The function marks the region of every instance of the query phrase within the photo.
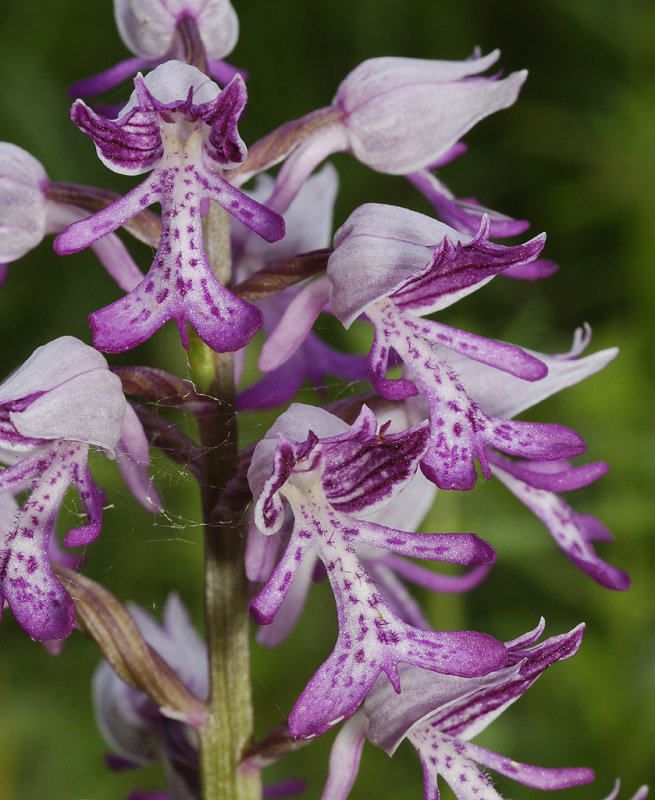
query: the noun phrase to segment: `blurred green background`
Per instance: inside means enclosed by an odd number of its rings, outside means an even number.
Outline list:
[[[577,510],[595,514],[616,533],[616,543],[602,546],[602,555],[630,572],[635,585],[623,595],[597,587],[562,556],[540,523],[496,482],[482,484],[470,495],[441,494],[425,530],[473,530],[496,546],[500,558],[488,581],[468,597],[424,597],[434,626],[479,628],[502,638],[514,638],[546,616],[549,633],[561,632],[584,620],[589,625],[581,652],[571,661],[553,668],[477,741],[521,761],[548,766],[587,765],[598,772],[594,785],[560,793],[565,800],[604,798],[618,775],[624,780],[620,800],[628,800],[640,784],[655,781],[655,606],[652,591],[655,562],[653,531],[654,428],[652,423],[655,176],[655,5],[645,0],[550,0],[518,3],[507,0],[295,0],[234,0],[242,23],[240,41],[230,61],[249,70],[249,106],[240,130],[249,143],[280,123],[329,103],[340,80],[364,58],[383,55],[463,59],[478,45],[484,53],[499,46],[504,72],[527,67],[531,74],[516,106],[486,120],[466,137],[471,152],[439,173],[458,196],[476,196],[488,206],[532,222],[532,231],[550,234],[545,255],[561,264],[560,273],[537,286],[499,279],[443,315],[448,322],[547,352],[567,350],[574,327],[587,320],[594,328],[593,350],[618,344],[622,354],[605,372],[543,404],[526,418],[557,421],[579,430],[588,444],[590,460],[605,459],[613,466],[609,475],[571,499]],[[105,746],[95,728],[88,686],[98,656],[88,641],[75,633],[56,658],[28,640],[7,612],[0,631],[0,799],[5,800],[118,800],[134,787],[158,786],[157,770],[115,776],[102,763]],[[135,182],[108,172],[97,162],[91,142],[69,122],[66,86],[129,55],[115,33],[110,0],[25,0],[4,5],[0,21],[0,139],[20,144],[43,162],[52,180],[103,185],[123,192]],[[96,461],[97,480],[111,490],[103,534],[89,550],[86,571],[118,595],[159,613],[169,590],[178,590],[199,619],[201,550],[195,489],[184,472],[157,457],[153,474],[169,510],[156,520],[143,513],[116,480],[112,465]],[[119,296],[111,281],[86,252],[61,261],[46,244],[12,267],[0,297],[0,375],[6,375],[44,341],[68,333],[90,341],[85,315]],[[253,666],[259,735],[279,722],[332,644],[321,636],[335,618],[329,588],[316,586],[299,630],[273,654],[254,647]],[[368,745],[353,798],[421,797],[421,775],[415,752],[403,745],[392,761]],[[349,157],[334,158],[342,179],[336,224],[361,202],[383,201],[429,211],[423,201],[400,179],[370,173]],[[270,780],[299,775],[308,781],[307,799],[321,796],[330,736],[272,768]],[[186,369],[176,331],[166,328],[149,344],[111,363],[148,362]],[[499,779],[504,796],[536,798],[540,793]],[[126,88],[115,93],[116,103],[128,97]],[[77,513],[72,496],[67,514]]]

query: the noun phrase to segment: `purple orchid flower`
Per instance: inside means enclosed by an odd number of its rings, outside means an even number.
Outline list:
[[[69,89],[72,97],[89,97],[112,88],[125,79],[133,77],[138,71],[155,67],[169,60],[185,60],[189,50],[201,50],[201,55],[206,59],[209,73],[221,84],[228,84],[238,71],[221,59],[232,51],[238,39],[239,27],[238,19],[229,0],[114,0],[114,17],[123,43],[136,55],[99,74],[76,83]]]
[[[436,61],[392,57],[376,58],[365,61],[349,74],[340,85],[331,106],[314,112],[286,127],[297,129],[297,136],[288,138],[289,145],[284,152],[276,152],[275,159],[259,168],[265,169],[289,155],[278,175],[275,190],[268,202],[269,206],[281,212],[285,210],[308,177],[324,159],[337,152],[349,152],[370,168],[386,174],[405,175],[433,165],[452,151],[459,139],[481,119],[513,104],[526,77],[526,71],[514,73],[505,78],[478,76],[498,60],[499,50],[484,56],[461,61]],[[239,182],[245,182],[254,173],[246,166],[239,176]]]
[[[395,616],[357,556],[355,544],[370,545],[403,555],[470,565],[491,563],[495,557],[488,545],[472,534],[415,534],[389,528],[352,516],[381,508],[398,494],[414,475],[428,443],[428,431],[425,425],[397,434],[389,434],[386,426],[379,427],[374,415],[366,406],[351,427],[321,409],[294,404],[277,422],[255,449],[248,476],[255,500],[254,521],[261,532],[273,536],[283,527],[286,499],[295,521],[288,545],[264,589],[251,601],[251,613],[261,625],[273,620],[308,553],[314,551],[324,566],[336,600],[339,631],[336,648],[308,683],[289,716],[289,729],[293,737],[304,738],[320,734],[357,709],[376,678],[384,671],[395,690],[399,692],[398,663],[410,663],[445,674],[478,675],[505,664],[505,648],[490,636],[474,632],[435,632],[416,629]]]
[[[353,546],[366,572],[376,585],[385,602],[398,617],[414,627],[428,629],[430,625],[417,602],[405,586],[406,581],[435,592],[450,593],[469,591],[485,577],[491,567],[487,564],[472,567],[469,571],[461,575],[441,574],[414,561],[375,546],[354,541]],[[312,583],[327,576],[316,551],[310,551],[295,571],[288,591],[273,620],[259,628],[256,640],[263,646],[276,647],[290,634],[299,619]],[[433,504],[437,490],[418,470],[399,494],[392,498],[383,508],[368,514],[352,514],[358,518],[389,527],[415,532]],[[293,529],[293,521],[288,514],[282,527],[275,537],[262,534],[251,522],[246,553],[246,572],[250,580],[260,585],[266,583],[287,546]],[[387,431],[391,433],[403,431],[411,426],[404,406],[397,406],[376,414],[378,420],[392,421]]]
[[[244,159],[246,150],[236,128],[246,101],[246,87],[238,75],[223,92],[197,68],[178,62],[166,62],[147,76],[135,78],[135,92],[117,121],[108,120],[95,113],[80,100],[73,104],[72,117],[79,127],[93,137],[100,159],[111,169],[121,174],[136,174],[153,170],[147,179],[109,207],[66,229],[55,241],[55,249],[60,255],[76,252],[107,235],[154,202],[162,205],[161,239],[152,265],[144,280],[125,297],[88,316],[97,349],[120,353],[145,341],[169,319],[175,319],[184,345],[188,348],[187,321],[191,323],[202,340],[217,352],[236,351],[246,344],[263,322],[260,310],[234,296],[215,277],[204,254],[201,213],[211,199],[269,242],[284,236],[283,218],[234,188],[220,174]]]
[[[365,738],[392,756],[402,740],[407,738],[417,750],[423,770],[425,800],[439,798],[437,779],[439,775],[449,784],[458,800],[473,800],[478,797],[502,800],[477,763],[531,787],[548,790],[571,787],[591,782],[594,776],[592,770],[585,768],[545,768],[522,764],[470,743],[473,738],[522,695],[549,666],[558,661],[570,658],[578,650],[584,629],[582,624],[567,634],[555,636],[536,644],[543,631],[543,620],[535,630],[506,644],[509,655],[509,665],[478,677],[460,677],[436,675],[406,664],[400,667],[401,693],[395,694],[385,682],[378,680],[369,693],[361,710],[345,724],[334,742],[323,800],[345,800],[355,780]]]
[[[119,379],[109,371],[104,356],[72,337],[62,337],[36,350],[24,365],[0,385],[0,460],[9,465],[0,474],[0,492],[11,496],[26,490],[32,492],[21,509],[10,519],[5,516],[0,533],[0,591],[20,625],[36,640],[64,639],[71,633],[75,612],[73,601],[51,572],[50,560],[71,564],[61,553],[53,535],[59,508],[67,488],[72,485],[78,492],[88,519],[87,524],[68,531],[64,543],[68,547],[84,546],[95,540],[101,531],[103,498],[91,476],[87,462],[90,445],[100,447],[111,457],[122,457],[129,484],[146,508],[157,510],[160,506],[156,493],[146,485],[148,460],[145,437],[124,397]]]
[[[88,212],[71,202],[63,202],[60,198],[62,184],[50,181],[41,163],[23,149],[12,144],[2,142],[0,146],[0,286],[4,282],[8,264],[20,258],[33,249],[49,234],[58,233],[71,224],[86,217]],[[143,279],[143,275],[132,259],[124,245],[114,233],[91,245],[93,250],[106,270],[122,289],[129,292]],[[79,195],[88,196],[90,188],[66,185],[66,194],[74,198],[76,191]]]
[[[347,328],[360,314],[365,313],[376,330],[369,361],[370,377],[376,392],[390,400],[403,400],[421,392],[430,409],[431,445],[420,465],[425,475],[441,488],[464,490],[474,487],[477,477],[473,461],[477,459],[486,478],[491,474],[485,451],[488,446],[512,455],[530,459],[551,460],[571,457],[585,450],[578,434],[560,425],[517,422],[489,415],[468,396],[455,371],[435,353],[436,346],[442,346],[527,382],[539,381],[547,375],[547,366],[533,355],[516,346],[473,335],[422,317],[448,306],[477,289],[509,267],[533,261],[542,249],[545,237],[539,236],[520,246],[506,247],[488,242],[488,225],[484,224],[473,239],[451,229],[441,223],[405,209],[372,205],[358,208],[335,236],[335,249],[327,268],[331,285],[330,302],[333,312]],[[391,351],[398,355],[411,378],[391,380],[385,378]],[[352,287],[352,269],[356,266],[367,268],[367,281],[354,290],[346,287],[346,275]]]

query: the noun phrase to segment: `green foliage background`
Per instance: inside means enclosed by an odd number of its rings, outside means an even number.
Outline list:
[[[550,634],[569,629],[583,619],[589,626],[582,649],[573,660],[555,667],[478,740],[519,760],[546,766],[587,765],[597,770],[596,784],[560,794],[565,800],[603,798],[620,774],[626,800],[642,782],[655,782],[655,636],[653,515],[654,435],[652,416],[655,178],[655,6],[645,0],[540,0],[518,3],[507,0],[295,0],[233,0],[241,21],[241,38],[230,60],[250,71],[248,111],[240,129],[249,143],[280,123],[329,103],[340,80],[364,58],[383,55],[462,59],[478,44],[484,53],[499,46],[505,73],[527,66],[531,73],[517,106],[484,121],[466,137],[471,152],[439,173],[459,196],[477,195],[488,206],[531,221],[534,230],[549,232],[546,256],[562,264],[559,274],[537,286],[499,279],[446,314],[446,321],[547,352],[567,349],[573,329],[586,320],[594,326],[593,350],[618,344],[622,354],[605,372],[545,403],[528,418],[558,421],[579,430],[587,441],[590,460],[605,459],[613,466],[610,474],[572,499],[578,510],[595,514],[615,532],[618,541],[602,548],[607,559],[629,570],[635,585],[624,595],[601,589],[567,562],[538,521],[493,481],[464,496],[441,493],[425,530],[473,530],[496,546],[500,558],[488,581],[469,597],[424,598],[435,626],[480,628],[502,638],[515,637],[545,615]],[[115,776],[103,765],[104,744],[94,725],[88,682],[98,657],[89,642],[75,633],[56,658],[28,639],[7,613],[0,629],[0,798],[27,800],[124,797],[132,787],[158,786],[157,770]],[[134,182],[108,172],[97,162],[91,142],[69,122],[66,86],[128,56],[114,29],[110,0],[25,0],[4,6],[0,20],[0,139],[22,145],[42,161],[53,180],[102,185],[124,192]],[[199,620],[201,547],[195,490],[185,473],[156,458],[155,479],[170,511],[157,520],[141,512],[117,481],[112,466],[98,461],[94,470],[111,495],[102,536],[89,550],[86,571],[120,596],[159,613],[169,591],[178,590]],[[119,296],[89,252],[59,260],[46,244],[13,266],[0,296],[0,374],[7,374],[43,342],[68,332],[90,342],[85,315]],[[316,586],[299,630],[275,653],[254,648],[253,667],[260,735],[278,722],[329,649],[334,613],[329,588]],[[420,769],[412,749],[402,746],[392,762],[368,745],[353,798],[421,797]],[[366,200],[404,204],[428,212],[427,206],[402,180],[373,174],[344,155],[334,159],[343,185],[334,222]],[[308,798],[319,798],[326,771],[329,736],[272,769],[271,777],[305,776]],[[133,355],[111,362],[155,362],[186,372],[176,332],[167,328]],[[538,797],[538,792],[498,780],[505,796]],[[126,89],[114,93],[119,104],[127,97]],[[263,433],[265,420],[250,420]],[[135,252],[148,264],[147,250]],[[77,513],[73,497],[67,513]]]

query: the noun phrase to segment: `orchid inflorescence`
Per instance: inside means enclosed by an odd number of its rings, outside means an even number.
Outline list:
[[[523,233],[529,224],[454,196],[433,172],[463,153],[462,136],[481,119],[514,103],[527,74],[484,75],[498,61],[498,51],[454,62],[389,57],[366,60],[342,81],[331,104],[287,123],[247,147],[238,130],[248,96],[243,72],[223,61],[238,40],[238,20],[229,0],[114,0],[117,29],[134,57],[72,87],[87,100],[133,76],[133,92],[122,108],[111,111],[76,98],[71,119],[91,139],[104,166],[124,176],[146,176],[122,197],[98,188],[51,182],[42,164],[15,144],[0,144],[0,260],[3,270],[54,232],[54,251],[63,256],[90,246],[125,295],[88,315],[93,347],[67,335],[45,344],[0,385],[0,539],[0,592],[19,625],[36,641],[64,640],[78,627],[97,643],[105,658],[92,683],[99,726],[113,750],[109,765],[122,768],[161,761],[166,783],[161,793],[135,792],[130,797],[190,800],[291,795],[301,788],[294,780],[260,788],[260,769],[337,726],[323,799],[343,800],[354,784],[365,739],[391,755],[405,738],[416,748],[422,765],[426,800],[437,798],[440,775],[460,800],[500,797],[478,764],[532,787],[554,789],[588,783],[594,776],[588,768],[546,768],[521,764],[469,742],[554,663],[572,657],[580,646],[585,625],[543,639],[544,623],[506,643],[476,630],[434,631],[406,583],[441,593],[469,591],[481,584],[497,558],[493,547],[474,533],[416,533],[438,490],[471,491],[480,479],[497,478],[541,520],[565,555],[598,584],[619,591],[630,587],[627,574],[602,560],[593,546],[612,537],[599,519],[574,511],[559,495],[589,484],[607,471],[605,462],[572,464],[586,449],[580,434],[559,424],[516,420],[517,414],[604,368],[617,354],[614,348],[583,356],[592,336],[588,324],[576,331],[570,352],[545,355],[442,323],[438,313],[496,278],[537,280],[552,274],[555,265],[541,257],[546,235],[508,246],[495,240]],[[164,509],[149,472],[149,446],[159,446],[199,481],[205,525],[207,642],[200,640],[177,593],[169,597],[162,626],[136,606],[127,609],[103,587],[83,575],[79,549],[101,534],[104,497],[88,466],[91,447],[115,460],[133,497],[155,515]],[[326,578],[334,596],[338,626],[335,644],[276,731],[254,743],[247,648],[247,613],[260,625],[257,639],[270,648],[282,642],[295,626],[313,582]],[[338,174],[326,158],[340,151],[376,171],[406,178],[432,205],[436,216],[372,202],[356,208],[330,237]],[[125,353],[148,339],[172,319],[188,352],[189,375],[176,377],[152,366],[110,367],[103,354]],[[369,352],[349,355],[323,342],[312,329],[320,313],[330,315],[348,331],[355,322],[372,330]],[[239,453],[237,427],[249,423],[237,411],[283,408],[264,438]],[[152,400],[197,418],[199,442],[171,423],[164,438],[149,409]],[[87,521],[58,540],[58,516],[68,489],[78,492]],[[242,363],[253,358],[256,331],[267,334],[257,360],[264,377],[245,387],[238,384]],[[320,389],[326,375],[355,384],[361,393],[327,404]],[[117,235],[120,228],[153,247],[152,262],[142,270]],[[318,389],[312,404],[291,402],[307,380]],[[446,575],[425,565],[428,560],[467,568]],[[216,689],[222,679],[229,681],[229,698]]]

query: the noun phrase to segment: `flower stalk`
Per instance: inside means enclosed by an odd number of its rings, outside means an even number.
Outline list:
[[[262,796],[259,772],[238,772],[245,749],[251,744],[253,725],[252,697],[250,679],[249,628],[247,584],[244,568],[245,533],[242,520],[221,504],[221,493],[236,474],[238,448],[233,359],[232,353],[215,353],[195,335],[189,356],[192,377],[199,391],[207,394],[212,400],[212,412],[199,418],[200,443],[204,453],[205,481],[201,488],[204,527],[205,565],[205,621],[210,683],[206,722],[200,730],[200,780],[204,800],[254,800]],[[217,278],[225,285],[229,285],[230,277],[229,218],[227,212],[212,203],[203,228],[207,258]]]

